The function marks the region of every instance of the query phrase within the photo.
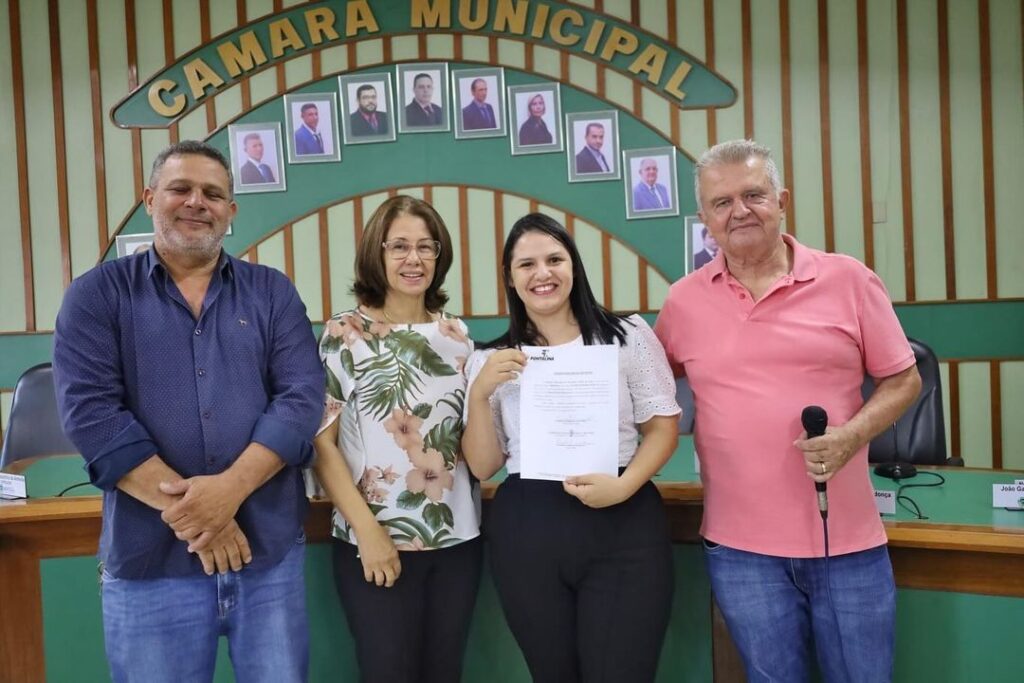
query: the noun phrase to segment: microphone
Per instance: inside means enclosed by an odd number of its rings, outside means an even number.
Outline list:
[[[826,411],[821,406],[808,406],[803,409],[801,416],[801,421],[809,439],[820,436],[825,434],[828,419]],[[828,505],[826,489],[826,482],[815,482],[819,511],[823,519],[827,519],[828,513]]]

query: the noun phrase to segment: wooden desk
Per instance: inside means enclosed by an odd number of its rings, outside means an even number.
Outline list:
[[[92,555],[96,553],[101,523],[101,505],[99,497],[80,497],[0,503],[0,661],[5,662],[3,680],[12,683],[36,683],[45,680],[40,576],[39,563],[42,558]],[[1017,597],[1024,597],[1024,528],[895,521],[886,523],[896,580],[900,587]],[[696,543],[702,510],[702,489],[698,483],[665,483],[657,484],[667,508],[674,543]],[[716,680],[732,680],[737,662],[720,619],[713,622],[713,654]],[[323,500],[314,502],[306,527],[310,542],[326,542],[330,527],[330,505]],[[484,484],[484,499],[493,495],[494,484]]]

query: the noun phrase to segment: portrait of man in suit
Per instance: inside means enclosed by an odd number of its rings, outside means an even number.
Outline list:
[[[239,180],[242,185],[269,184],[276,184],[277,180],[273,171],[269,165],[263,162],[265,148],[261,133],[257,132],[250,132],[243,137],[243,155],[239,165]]]
[[[675,149],[671,147],[628,149],[622,153],[623,185],[626,202],[626,219],[654,219],[679,215]]]
[[[338,131],[337,103],[333,93],[307,93],[291,93],[284,96],[285,125],[287,148],[287,162],[291,164],[323,163],[340,161],[340,142]],[[264,136],[271,158],[264,160],[274,171],[277,176],[281,175],[281,167],[275,164],[273,156],[270,152],[270,139]]]
[[[695,270],[705,265],[714,259],[719,250],[719,246],[713,235],[712,236],[706,227],[701,225],[701,243],[703,247],[700,251],[695,252],[693,258],[693,269]]]
[[[350,114],[350,128],[351,136],[358,137],[385,135],[389,133],[389,123],[387,113],[378,109],[378,92],[375,86],[367,82],[357,87],[355,96],[357,107],[355,111]]]
[[[658,162],[654,159],[649,157],[641,160],[639,171],[640,181],[633,188],[633,210],[638,211],[647,211],[663,209],[668,209],[672,207],[671,196],[666,186],[658,182]]]
[[[605,126],[598,122],[591,122],[586,125],[584,136],[585,144],[576,155],[576,162],[575,166],[577,174],[604,173],[610,173],[613,169],[608,159],[602,151],[605,138]]]
[[[493,129],[499,127],[492,105],[487,102],[488,90],[487,81],[483,78],[474,78],[470,86],[470,91],[472,95],[472,99],[462,110],[463,129],[468,130]]]
[[[405,109],[406,119],[406,125],[410,127],[432,127],[443,125],[444,121],[443,108],[432,101],[434,96],[434,79],[430,74],[422,72],[415,75],[412,82],[413,98],[407,105]]]
[[[286,190],[282,128],[280,123],[268,122],[264,123],[233,124],[228,126],[233,189],[235,193],[259,193]],[[300,104],[309,101],[296,99],[293,106],[286,106],[288,145],[293,159],[300,159],[294,156],[294,143],[295,123],[299,118]],[[324,159],[327,155],[309,155],[303,159]],[[320,104],[319,111],[324,112],[327,107]]]
[[[325,153],[324,137],[319,130],[319,109],[315,103],[308,102],[301,105],[300,112],[301,124],[294,130],[295,155],[321,155]]]

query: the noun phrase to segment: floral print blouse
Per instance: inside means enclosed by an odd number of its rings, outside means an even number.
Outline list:
[[[474,347],[463,322],[444,313],[437,321],[419,324],[389,324],[374,321],[357,309],[334,315],[326,324],[319,348],[326,375],[326,407],[320,431],[340,419],[338,443],[359,489],[380,524],[387,529],[399,550],[425,550],[449,546],[479,536],[479,500],[459,451],[466,384],[462,366]],[[334,536],[354,544],[354,533],[340,513],[334,510],[332,527]]]

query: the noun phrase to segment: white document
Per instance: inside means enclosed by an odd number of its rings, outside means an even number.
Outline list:
[[[618,474],[618,402],[619,398],[618,347],[614,345],[572,346],[554,347],[521,347],[528,359],[520,380],[520,416],[521,478],[563,481],[568,476],[593,473]]]

